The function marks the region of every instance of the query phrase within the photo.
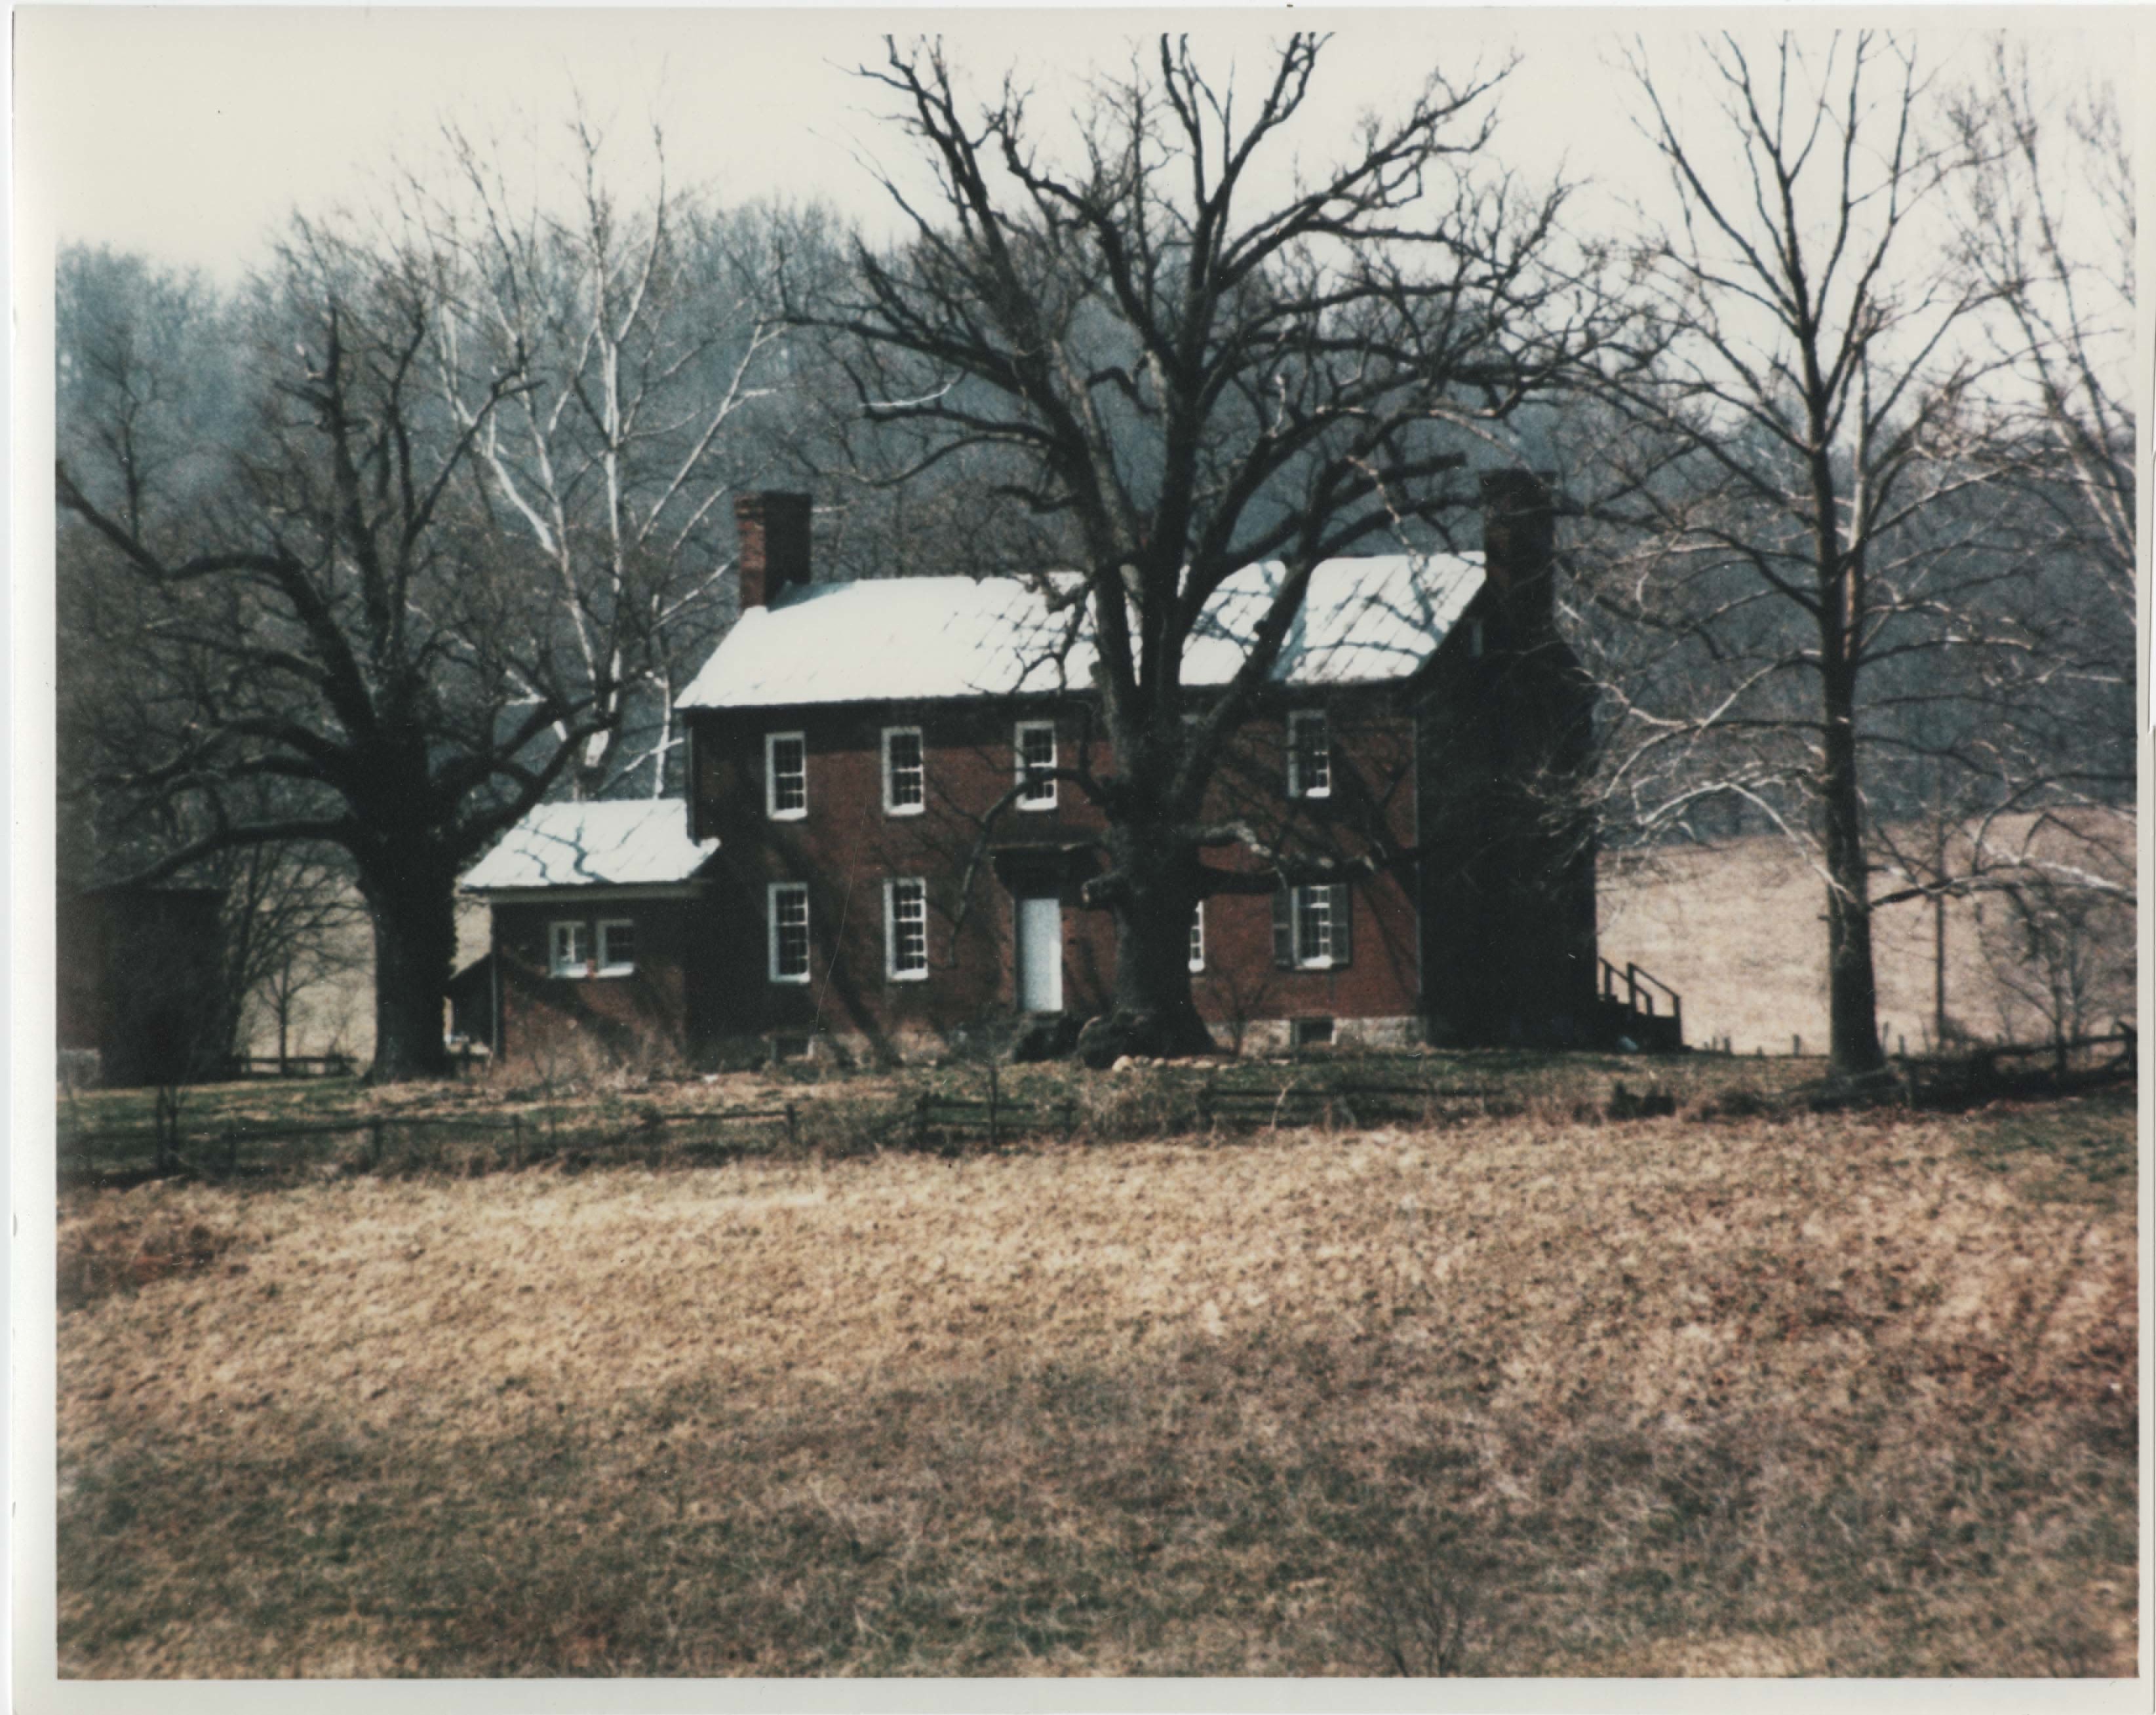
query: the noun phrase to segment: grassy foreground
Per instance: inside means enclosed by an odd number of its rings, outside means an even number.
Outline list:
[[[80,1190],[64,1201],[59,1359],[60,1661],[67,1676],[1072,1673],[2130,1674],[2136,1602],[2137,1332],[2133,1099],[2123,1092],[1943,1119],[1893,1114],[1595,1122],[1543,1106],[1415,1129],[1044,1147],[995,1155],[759,1159],[706,1170],[629,1166]]]

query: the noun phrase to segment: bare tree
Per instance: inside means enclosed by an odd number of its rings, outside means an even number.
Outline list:
[[[305,997],[357,973],[366,963],[354,934],[364,925],[365,911],[352,884],[348,866],[336,851],[280,845],[244,845],[212,855],[194,873],[219,888],[223,900],[226,991],[234,998],[228,1052],[245,1052],[249,1034],[265,1021],[274,1031],[280,1071],[293,1052],[292,1031]]]
[[[2102,1018],[2130,1016],[2133,1009],[2135,967],[2134,910],[2130,881],[2124,876],[2109,876],[2110,886],[2095,886],[2061,875],[2056,868],[2032,863],[2016,871],[1993,895],[1994,908],[1980,926],[1981,949],[1994,985],[2004,1035],[2016,1036],[2019,1026],[2032,1017],[2057,1052],[2057,1070],[2065,1073],[2068,1044],[2089,1034]]]
[[[1060,166],[1040,146],[1024,95],[1009,83],[977,112],[960,95],[940,44],[899,45],[863,75],[898,98],[901,121],[934,179],[933,198],[918,201],[894,172],[882,179],[908,224],[906,240],[888,252],[859,247],[854,286],[835,303],[793,305],[801,319],[854,340],[849,369],[865,420],[918,446],[917,470],[968,458],[1055,553],[1033,563],[1076,567],[1082,586],[1058,597],[1073,625],[1088,622],[1098,659],[1091,685],[1113,768],[1058,770],[1103,811],[1106,863],[1083,898],[1113,914],[1117,935],[1113,1004],[1085,1052],[1181,1052],[1209,1044],[1193,1005],[1185,947],[1194,903],[1209,894],[1345,873],[1335,860],[1265,849],[1245,818],[1215,817],[1207,797],[1230,737],[1260,702],[1317,565],[1381,535],[1414,544],[1466,498],[1464,447],[1515,413],[1590,342],[1594,314],[1554,268],[1561,192],[1532,194],[1486,168],[1502,69],[1430,81],[1403,116],[1364,121],[1340,160],[1269,203],[1252,187],[1286,156],[1322,54],[1322,38],[1297,33],[1276,50],[1251,97],[1208,75],[1183,41],[1165,36],[1092,93],[1077,158]],[[1199,696],[1183,681],[1183,658],[1209,602],[1237,571],[1275,558],[1285,569],[1229,683]],[[1205,861],[1236,848],[1258,852],[1268,873]]]
[[[1825,883],[1831,1062],[1845,1073],[1878,1065],[1866,772],[1915,756],[1973,758],[1983,743],[1979,711],[2005,699],[2007,664],[2041,659],[2041,616],[2011,601],[2019,561],[1992,550],[1983,509],[1964,504],[1983,474],[1947,457],[1984,366],[1963,338],[1988,289],[1939,271],[1924,235],[1950,156],[1922,134],[1924,80],[1907,44],[1865,31],[1810,45],[1789,34],[1757,49],[1727,35],[1700,44],[1704,80],[1718,97],[1712,119],[1683,122],[1666,97],[1675,84],[1635,47],[1627,59],[1641,97],[1642,129],[1664,158],[1681,218],[1639,246],[1632,272],[1666,342],[1653,365],[1604,386],[1590,505],[1614,529],[1589,580],[1614,711],[1604,781],[1620,818],[1655,834],[1695,827],[1706,804],[1732,804],[1794,841]],[[1928,736],[1907,711],[1921,704],[1936,717]]]
[[[557,218],[510,185],[498,160],[459,131],[448,133],[449,189],[434,175],[408,177],[405,198],[459,280],[459,294],[444,305],[433,360],[441,397],[474,438],[472,462],[506,537],[526,543],[543,570],[533,604],[573,652],[593,713],[565,776],[578,797],[669,790],[673,694],[717,639],[732,515],[722,502],[768,453],[740,433],[744,412],[770,393],[783,335],[767,302],[773,220],[759,211],[724,215],[666,182],[662,139],[652,137],[660,185],[648,205],[626,207],[606,182],[604,136],[581,111],[574,122],[572,213]],[[511,371],[520,384],[497,398],[488,377]]]
[[[373,253],[303,222],[248,306],[252,414],[207,453],[215,469],[198,489],[153,508],[138,502],[121,457],[95,458],[73,437],[56,474],[63,525],[63,599],[85,614],[66,670],[97,676],[108,694],[85,759],[93,788],[131,806],[149,878],[177,873],[223,850],[296,844],[334,847],[347,856],[374,929],[377,1078],[436,1074],[447,1068],[441,1014],[454,947],[454,894],[459,870],[546,792],[600,719],[580,678],[524,620],[519,576],[472,502],[472,453],[495,409],[524,384],[516,366],[474,362],[465,420],[451,420],[424,387],[449,285],[422,253]]]
[[[1958,240],[1955,260],[1964,280],[1992,306],[1984,325],[1999,362],[1986,395],[1982,433],[1969,450],[2030,502],[2030,520],[2049,526],[2049,548],[2097,572],[2108,601],[2101,619],[2131,637],[2135,612],[2135,419],[2132,393],[2137,227],[2131,150],[2112,84],[2098,79],[2072,95],[2045,86],[2034,74],[2027,49],[1996,37],[1984,77],[1952,94],[1948,111],[1962,166],[1952,207]]]
[[[1960,456],[1985,474],[2002,534],[2024,561],[2061,637],[2048,656],[2050,720],[2023,768],[2020,817],[1973,818],[1966,827],[1975,886],[2004,893],[2018,933],[1989,936],[1985,953],[1996,969],[2019,946],[2028,962],[2008,983],[2042,1001],[2037,1010],[2056,1036],[2080,1030],[2083,991],[2101,969],[2116,1006],[2118,962],[2093,945],[2107,936],[2130,955],[2134,842],[2135,426],[2133,380],[2137,210],[2131,154],[2114,85],[2099,75],[2071,85],[2041,56],[2003,35],[1994,39],[1984,73],[1950,95],[1947,110],[1961,169],[1955,181],[1956,267],[1988,302],[1981,326],[1995,363],[1978,408],[1970,412]]]

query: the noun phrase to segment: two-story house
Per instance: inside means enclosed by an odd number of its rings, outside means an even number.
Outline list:
[[[923,578],[819,584],[811,580],[808,497],[765,493],[740,501],[742,617],[676,704],[689,738],[686,802],[545,806],[466,878],[494,906],[495,1032],[513,1052],[520,1029],[579,1027],[717,1059],[827,1048],[866,1058],[909,1058],[1012,1014],[1080,1019],[1105,1008],[1112,977],[1112,924],[1080,897],[1099,864],[1100,813],[1057,766],[1113,770],[1095,719],[1086,607],[1075,579]],[[1594,859],[1560,790],[1584,757],[1592,696],[1551,622],[1551,512],[1539,482],[1509,471],[1486,479],[1484,553],[1344,557],[1318,566],[1264,702],[1220,768],[1213,806],[1253,823],[1275,849],[1325,853],[1350,863],[1352,879],[1213,896],[1189,924],[1188,953],[1197,1005],[1224,1046],[1255,1050],[1299,1042],[1570,1041],[1587,1035],[1594,1011]],[[1234,672],[1281,569],[1251,566],[1220,591],[1183,663],[1194,706]],[[1258,869],[1255,856],[1229,852],[1212,859]]]

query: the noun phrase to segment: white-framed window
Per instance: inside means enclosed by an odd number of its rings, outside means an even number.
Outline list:
[[[798,883],[770,883],[767,892],[770,980],[775,983],[807,983],[810,977],[809,900],[807,884]]]
[[[1047,810],[1057,804],[1057,781],[1042,770],[1052,770],[1057,765],[1056,728],[1052,721],[1023,721],[1016,723],[1014,733],[1015,779],[1024,786],[1017,802],[1021,810]]]
[[[1194,973],[1202,972],[1205,968],[1204,902],[1199,899],[1194,905],[1189,934],[1188,969]]]
[[[1333,891],[1328,887],[1296,888],[1295,950],[1297,965],[1303,968],[1330,966],[1333,962]]]
[[[929,974],[926,882],[921,878],[903,878],[886,880],[887,975],[893,980],[923,980]]]
[[[767,815],[773,820],[788,820],[805,818],[808,808],[805,734],[799,732],[767,733],[766,739]]]
[[[591,953],[590,924],[582,920],[557,920],[549,924],[549,966],[552,975],[565,978],[582,978],[590,975]]]
[[[925,762],[921,729],[916,727],[884,728],[882,741],[884,808],[888,815],[918,815],[925,811]]]
[[[1292,798],[1318,798],[1330,796],[1332,782],[1332,760],[1327,717],[1322,710],[1301,710],[1291,713],[1288,722],[1288,796]]]
[[[1298,885],[1277,891],[1274,903],[1274,947],[1276,965],[1285,969],[1328,969],[1348,965],[1352,958],[1352,892],[1346,884]]]
[[[1485,632],[1484,622],[1481,617],[1471,617],[1466,621],[1466,651],[1471,658],[1480,658],[1485,654]]]
[[[603,919],[598,924],[598,975],[619,976],[634,974],[636,960],[635,924],[630,919]]]

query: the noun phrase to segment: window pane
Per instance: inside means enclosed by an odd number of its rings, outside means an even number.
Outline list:
[[[773,736],[770,746],[771,771],[771,809],[779,813],[806,808],[805,760],[805,739],[798,735]]]
[[[886,783],[887,801],[893,808],[921,805],[925,801],[925,776],[921,735],[916,730],[895,730],[887,736],[888,778]]]
[[[1312,964],[1327,960],[1331,955],[1331,890],[1322,887],[1307,887],[1296,889],[1297,959],[1300,963]]]
[[[928,969],[925,882],[916,879],[895,882],[892,889],[893,932],[892,938],[892,960],[894,974],[920,972]]]
[[[601,925],[600,963],[605,968],[618,968],[633,965],[635,959],[635,934],[633,922],[613,922]]]
[[[781,977],[804,976],[809,970],[808,903],[806,887],[782,888],[774,896],[775,919],[775,973]]]
[[[1321,795],[1329,792],[1330,781],[1329,735],[1327,719],[1322,713],[1299,714],[1293,718],[1296,791],[1305,795]]]
[[[1029,804],[1053,803],[1056,799],[1056,781],[1034,777],[1034,770],[1051,770],[1056,765],[1056,735],[1052,723],[1025,723],[1018,728],[1020,770],[1027,783],[1019,801]]]

